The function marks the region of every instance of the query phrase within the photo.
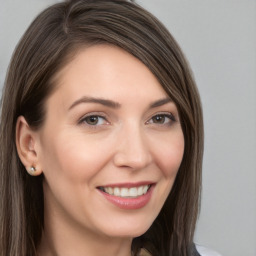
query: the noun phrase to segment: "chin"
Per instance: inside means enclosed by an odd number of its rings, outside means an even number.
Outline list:
[[[107,228],[104,233],[112,237],[126,237],[133,238],[138,237],[142,235],[149,229],[153,222],[153,221],[148,222],[142,221],[138,221],[140,220],[129,222],[127,219],[127,221],[123,223],[117,222],[116,225],[112,225],[112,226]]]

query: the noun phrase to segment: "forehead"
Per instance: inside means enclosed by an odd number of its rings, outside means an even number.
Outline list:
[[[143,99],[148,94],[153,100],[157,97],[167,96],[164,90],[156,78],[148,68],[139,60],[122,49],[114,46],[106,45],[96,45],[79,50],[69,63],[66,64],[57,75],[55,80],[57,87],[56,92],[66,98],[65,101],[72,101],[84,94],[94,97],[100,97],[113,98],[123,96]]]

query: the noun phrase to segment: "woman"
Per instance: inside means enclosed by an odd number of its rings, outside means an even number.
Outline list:
[[[0,145],[1,143],[1,224],[1,255],[111,255],[119,256],[138,255],[144,251],[156,256],[175,255],[199,255],[193,243],[193,236],[199,208],[203,143],[203,123],[199,96],[188,65],[178,45],[166,29],[156,18],[136,4],[125,0],[74,0],[57,4],[47,9],[38,16],[25,33],[16,49],[11,62],[5,84],[2,101]]]

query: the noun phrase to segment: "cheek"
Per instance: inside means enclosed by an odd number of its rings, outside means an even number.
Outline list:
[[[175,177],[178,171],[183,157],[184,151],[184,140],[183,135],[184,134],[180,133],[175,136],[168,138],[170,139],[165,140],[162,144],[157,147],[155,151],[157,155],[156,157],[158,166],[162,170],[163,174],[166,178],[171,178]]]
[[[95,143],[91,143],[90,140],[84,140],[79,136],[68,136],[66,133],[65,136],[60,135],[54,139],[49,139],[46,144],[43,151],[45,153],[43,161],[45,174],[49,173],[52,177],[55,174],[61,175],[62,177],[66,177],[69,181],[73,181],[77,180],[82,183],[85,179],[88,181],[94,177],[101,168],[108,160],[108,155],[109,149],[102,145]]]

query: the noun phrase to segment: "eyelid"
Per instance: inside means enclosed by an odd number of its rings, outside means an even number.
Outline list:
[[[106,122],[108,125],[109,123],[109,122],[107,118],[107,115],[101,112],[92,112],[88,113],[84,115],[78,120],[78,124],[82,124],[85,123],[85,119],[89,117],[93,116],[97,117],[102,118],[107,121]],[[87,123],[86,125],[91,127],[94,126],[100,126],[98,125],[91,125]]]
[[[158,116],[163,116],[169,118],[171,123],[177,122],[177,118],[175,116],[172,112],[159,112],[154,114],[148,119],[149,120],[145,123],[147,124],[151,124],[151,123],[150,121],[155,117]],[[161,125],[168,125],[169,123],[168,124],[164,123],[165,124],[158,123],[160,124],[154,123],[152,123],[152,124]]]

